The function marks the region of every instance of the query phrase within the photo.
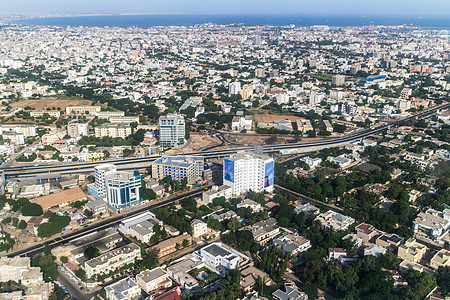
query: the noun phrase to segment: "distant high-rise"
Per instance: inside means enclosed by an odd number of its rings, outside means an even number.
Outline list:
[[[229,84],[229,93],[230,95],[234,95],[239,93],[241,89],[241,83],[239,82],[233,82]]]
[[[326,96],[322,93],[316,93],[314,92],[310,94],[309,103],[310,105],[314,105],[314,106],[318,104],[324,100],[324,96]]]
[[[160,145],[163,147],[177,147],[183,145],[185,142],[185,121],[183,116],[179,115],[171,114],[173,115],[161,116],[159,119],[159,135]]]
[[[251,190],[255,192],[260,192],[264,190],[269,192],[273,191],[274,177],[274,159],[265,154],[258,154],[250,152],[240,152],[225,159],[223,165],[223,184],[232,187],[232,194],[237,195],[244,194]]]
[[[260,46],[261,46],[262,41],[260,36],[258,34],[255,38],[254,43],[254,45],[259,47]]]
[[[332,78],[332,84],[338,86],[344,85],[345,83],[345,75],[334,75]]]
[[[265,77],[265,70],[261,68],[259,68],[255,70],[255,77],[260,78],[261,78]]]

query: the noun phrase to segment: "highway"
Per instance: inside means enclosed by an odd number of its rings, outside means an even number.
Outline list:
[[[68,174],[88,172],[93,171],[94,166],[107,163],[116,164],[120,169],[134,164],[145,164],[150,163],[160,157],[160,155],[153,155],[151,156],[104,160],[105,161],[84,162],[61,164],[11,167],[1,168],[0,169],[4,171],[6,178],[12,178],[24,176],[37,175],[49,173],[57,173]],[[369,129],[360,130],[345,136],[315,141],[283,144],[265,145],[262,148],[264,153],[271,153],[294,149],[304,150],[315,147],[333,147],[338,146],[365,138],[382,132],[392,126],[396,126],[401,122],[416,118],[422,118],[430,116],[438,111],[450,108],[450,103],[444,104],[406,118],[395,121],[389,124],[383,125]],[[185,155],[193,155],[202,156],[206,158],[217,158],[224,157],[242,150],[253,150],[254,146],[238,146],[233,148],[217,150],[209,149],[202,151],[179,153]]]
[[[187,192],[162,201],[143,205],[138,207],[134,210],[122,214],[114,217],[108,218],[99,222],[77,231],[69,233],[65,235],[54,238],[30,247],[16,251],[7,254],[8,257],[27,256],[31,257],[42,252],[43,248],[46,246],[53,248],[90,233],[105,229],[118,224],[124,219],[131,217],[154,208],[170,206],[176,202],[187,197],[201,195],[205,187],[204,188]]]

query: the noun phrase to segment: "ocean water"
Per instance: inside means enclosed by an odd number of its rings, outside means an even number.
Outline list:
[[[31,25],[60,26],[72,26],[103,27],[107,26],[112,27],[140,27],[163,26],[188,26],[207,23],[225,24],[230,23],[241,23],[251,25],[260,25],[283,26],[287,25],[304,26],[322,25],[335,26],[352,26],[385,25],[392,26],[405,24],[434,29],[450,29],[450,18],[442,16],[431,17],[395,16],[331,16],[309,15],[265,15],[213,14],[205,15],[183,14],[161,14],[159,15],[114,15],[92,16],[66,17],[38,18],[11,21],[10,24]]]

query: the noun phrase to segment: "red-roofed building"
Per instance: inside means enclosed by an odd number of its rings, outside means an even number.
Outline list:
[[[264,207],[270,210],[275,207],[280,205],[278,204],[280,203],[271,202],[267,202],[269,203],[266,203]]]
[[[361,223],[355,228],[356,232],[356,235],[362,239],[363,243],[369,243],[370,240],[376,235],[377,231],[374,226],[371,225],[366,223]]]
[[[171,289],[164,293],[160,295],[155,295],[154,293],[151,297],[153,298],[148,297],[147,299],[158,300],[181,300],[182,298],[182,290],[180,286],[178,286],[176,287]]]

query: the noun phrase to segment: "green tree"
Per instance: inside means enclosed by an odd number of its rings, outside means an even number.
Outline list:
[[[29,203],[25,205],[24,205],[21,210],[22,215],[27,216],[39,216],[43,214],[43,212],[42,208],[39,204],[35,203]]]
[[[27,228],[27,222],[23,220],[21,220],[18,225],[18,229],[22,229],[22,230],[26,228]]]
[[[68,258],[65,256],[61,256],[60,259],[61,263],[66,264],[68,262]]]
[[[84,257],[89,260],[100,255],[100,250],[97,248],[91,245],[87,247],[84,252]]]
[[[234,232],[234,231],[238,230],[241,226],[240,222],[235,218],[233,218],[228,222],[227,227],[228,229]]]

